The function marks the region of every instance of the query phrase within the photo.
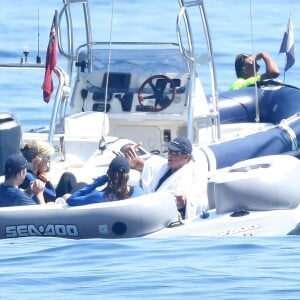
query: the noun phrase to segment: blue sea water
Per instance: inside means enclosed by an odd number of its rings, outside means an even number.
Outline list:
[[[49,238],[29,238],[1,241],[0,275],[1,299],[55,299],[59,297],[66,299],[300,299],[299,282],[299,238],[295,236],[268,238],[176,238],[159,240],[143,238],[120,240],[83,240],[79,241]]]
[[[4,240],[0,240],[0,299],[55,299],[59,297],[66,299],[300,299],[300,239],[296,236],[260,238],[249,237],[237,238],[196,238],[192,237],[160,239],[141,238],[124,240],[70,240],[51,238],[25,238]],[[280,79],[283,79],[284,55],[278,55],[281,40],[287,25],[289,15],[293,14],[296,64],[285,75],[286,82],[299,86],[300,56],[300,2],[296,0],[279,1],[243,0],[227,0],[223,1],[206,0],[206,7],[214,48],[219,90],[226,90],[235,77],[233,63],[236,54],[240,52],[254,52],[267,51],[274,57],[282,72]],[[6,1],[0,8],[0,61],[19,62],[24,47],[28,46],[30,50],[29,60],[35,61],[38,45],[40,46],[40,55],[44,61],[50,27],[54,10],[61,6],[62,1],[51,0],[47,1],[32,0],[28,1]],[[120,40],[129,33],[124,29],[129,25],[134,32],[128,37],[134,41],[137,36],[150,40],[155,40],[158,33],[163,35],[167,40],[176,41],[176,35],[168,29],[176,21],[172,10],[166,10],[167,4],[174,0],[155,1],[115,0],[113,39]],[[51,105],[43,103],[41,96],[41,84],[43,77],[43,71],[38,71],[34,77],[13,70],[9,72],[0,70],[0,111],[10,111],[16,114],[24,127],[33,127],[37,124],[47,124],[50,117]],[[107,40],[110,23],[111,2],[107,0],[92,0],[92,20],[95,28],[93,35],[96,40]],[[80,32],[81,28],[74,17],[73,22]],[[154,7],[159,8],[161,13],[154,13]],[[40,34],[38,44],[38,25]]]

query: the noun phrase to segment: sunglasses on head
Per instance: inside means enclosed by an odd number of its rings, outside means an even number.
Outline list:
[[[243,53],[240,55],[244,58],[249,58],[247,57],[251,56],[251,54],[247,54]]]
[[[241,54],[241,62],[244,64],[247,58],[251,56],[251,54]]]

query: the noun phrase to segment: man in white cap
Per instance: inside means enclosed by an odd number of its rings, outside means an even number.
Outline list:
[[[175,195],[177,208],[184,219],[191,219],[197,216],[203,215],[206,211],[208,207],[207,192],[207,170],[193,159],[193,148],[189,139],[185,137],[177,137],[168,145],[168,156],[167,160],[159,156],[155,155],[145,161],[136,154],[136,150],[140,145],[132,145],[123,150],[124,154],[130,161],[131,167],[142,172],[142,185],[145,192],[149,193],[157,191],[168,191]]]

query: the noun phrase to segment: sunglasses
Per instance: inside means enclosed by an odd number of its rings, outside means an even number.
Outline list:
[[[187,153],[188,152],[180,151],[176,151],[168,150],[168,155],[177,156],[182,155],[186,155]]]

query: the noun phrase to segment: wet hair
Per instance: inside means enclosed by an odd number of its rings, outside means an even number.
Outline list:
[[[105,194],[106,198],[110,198],[108,196],[112,194],[116,196],[118,200],[125,199],[129,198],[130,191],[128,191],[127,187],[127,183],[129,179],[129,173],[125,172],[124,168],[120,167],[120,169],[116,170],[110,169],[107,171],[108,179],[107,186]]]
[[[30,141],[23,145],[22,149],[21,147],[21,152],[28,162],[32,162],[33,159],[38,156],[41,158],[46,158],[50,159],[50,157],[55,153],[54,149],[52,145],[45,141],[40,141],[32,140],[34,141]]]

